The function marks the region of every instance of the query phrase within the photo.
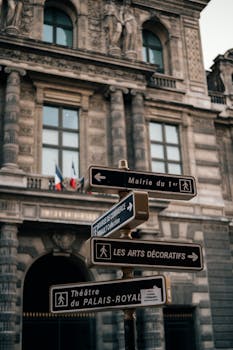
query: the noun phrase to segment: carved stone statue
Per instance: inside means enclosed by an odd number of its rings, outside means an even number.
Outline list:
[[[127,3],[119,8],[112,0],[110,3],[106,4],[104,14],[104,26],[108,35],[108,43],[109,53],[115,55],[120,56],[122,48],[123,49],[125,56],[129,58],[136,58],[136,51],[137,29],[137,23],[132,7]]]
[[[133,9],[128,5],[126,5],[124,9],[123,17],[124,27],[124,48],[125,52],[130,51],[135,51],[136,49],[137,28],[137,22],[134,15]]]
[[[23,7],[23,3],[22,0],[9,0],[3,1],[5,0],[0,0],[0,15],[2,24],[7,28],[10,27],[14,28],[18,30],[21,20],[21,16]],[[5,7],[6,4],[6,9]]]
[[[122,32],[123,25],[123,21],[122,8],[119,10],[117,9],[115,4],[111,2],[105,6],[105,17],[104,19],[105,23],[105,27],[108,34],[108,39],[109,47],[119,47],[120,43],[119,43]]]

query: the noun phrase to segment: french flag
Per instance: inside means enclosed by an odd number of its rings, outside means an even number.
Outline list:
[[[60,191],[62,190],[62,187],[63,177],[60,170],[58,166],[56,164],[55,173],[55,190]]]
[[[70,186],[75,189],[76,189],[77,185],[77,175],[75,169],[74,162],[72,161],[71,175],[70,182]]]

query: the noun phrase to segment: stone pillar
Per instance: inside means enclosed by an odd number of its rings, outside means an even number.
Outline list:
[[[16,290],[17,286],[17,249],[18,245],[17,230],[17,226],[14,224],[4,224],[1,226],[0,237],[0,350],[14,350],[14,347],[16,335],[15,325],[16,321],[16,304],[17,294]]]
[[[134,152],[134,168],[137,170],[148,170],[148,166],[149,164],[148,159],[147,144],[146,127],[144,115],[144,96],[143,92],[133,90],[131,91],[132,99],[132,132]]]
[[[18,141],[19,125],[18,121],[20,112],[20,75],[24,75],[27,73],[25,71],[17,68],[6,67],[5,72],[9,74],[7,78],[6,94],[5,103],[4,128],[3,151],[3,169],[10,170],[18,170],[18,157],[19,145]]]
[[[126,131],[125,112],[123,94],[128,92],[129,90],[111,86],[110,88],[111,110],[111,124],[112,146],[112,165],[118,168],[118,163],[120,159],[127,159],[127,150]]]
[[[152,309],[147,309],[147,312],[145,312],[144,317],[144,342],[145,350],[147,350],[162,349],[161,332],[162,334],[163,324],[162,313],[162,309],[154,308],[150,308]]]

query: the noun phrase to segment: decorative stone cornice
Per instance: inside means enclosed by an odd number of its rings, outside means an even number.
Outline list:
[[[105,84],[109,82],[109,84],[119,84],[123,84],[127,87],[132,88],[143,88],[147,83],[147,77],[154,73],[154,67],[143,64],[139,62],[135,62],[133,66],[129,60],[117,59],[110,57],[106,61],[106,56],[98,54],[91,54],[86,51],[60,48],[57,50],[49,46],[36,43],[33,48],[31,42],[24,42],[23,46],[28,49],[22,52],[21,47],[22,43],[14,42],[6,43],[1,35],[0,51],[0,58],[2,65],[11,66],[15,67],[20,62],[20,68],[35,72],[46,74],[52,74],[69,78],[75,78],[92,81],[96,83]]]

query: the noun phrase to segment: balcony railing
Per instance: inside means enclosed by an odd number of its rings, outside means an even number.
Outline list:
[[[217,92],[209,91],[209,95],[211,99],[211,102],[217,104],[226,104],[226,96],[222,94],[224,93]]]
[[[150,86],[158,87],[163,88],[167,88],[176,89],[176,79],[172,78],[173,77],[163,76],[159,76],[154,74],[152,77],[150,82]]]
[[[49,177],[37,175],[30,175],[32,176],[27,176],[27,188],[31,190],[53,191],[57,190],[55,188],[55,182],[54,177]],[[81,192],[83,192],[84,178],[76,180],[76,186],[72,187],[70,184],[70,178],[64,178],[63,182],[62,183],[62,191]]]
[[[149,86],[153,88],[163,89],[176,91],[177,92],[184,92],[184,84],[182,79],[176,78],[175,77],[163,74],[154,73],[152,77],[150,79]]]
[[[43,177],[39,175],[32,175],[27,177],[27,187],[28,189],[39,190],[54,190],[55,188],[55,186],[54,177]]]

